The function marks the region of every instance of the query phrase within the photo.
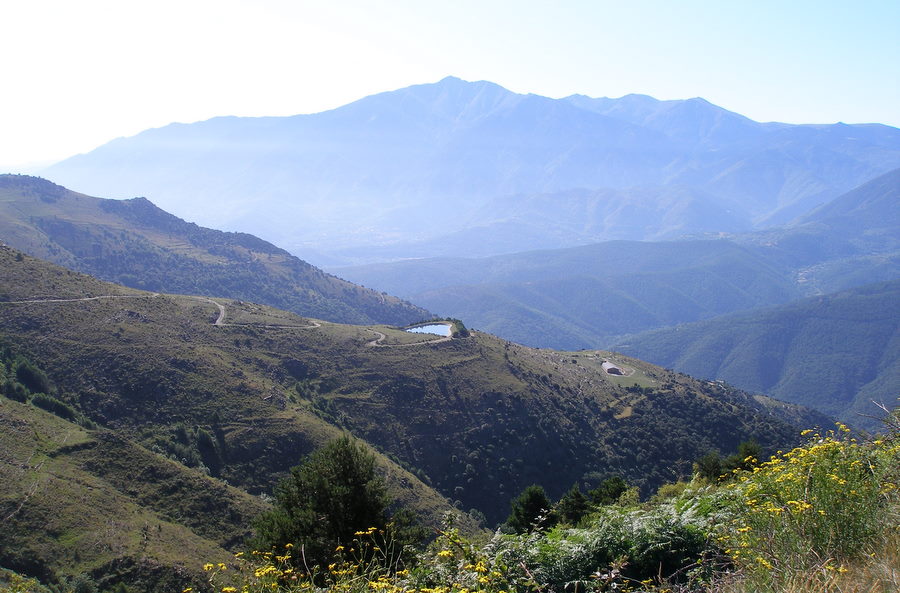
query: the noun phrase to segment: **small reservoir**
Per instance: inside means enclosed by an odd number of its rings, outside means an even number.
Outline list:
[[[427,325],[421,325],[406,329],[405,331],[412,333],[420,333],[433,334],[446,337],[451,337],[451,325],[447,324],[429,324]]]

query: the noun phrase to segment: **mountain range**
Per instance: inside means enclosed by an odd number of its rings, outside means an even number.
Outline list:
[[[392,498],[433,528],[451,511],[463,532],[494,528],[508,514],[510,498],[537,482],[556,500],[574,485],[590,490],[611,476],[621,476],[646,498],[663,484],[692,475],[692,462],[714,450],[726,454],[755,439],[765,455],[796,444],[800,428],[829,427],[834,416],[869,429],[867,400],[892,401],[899,380],[900,130],[882,125],[795,125],[755,122],[699,99],[663,101],[640,95],[551,99],[452,78],[368,97],[321,114],[260,118],[227,117],[148,130],[58,163],[43,173],[74,190],[34,176],[0,175],[0,561],[0,566],[58,586],[77,574],[91,574],[102,591],[126,583],[129,591],[184,590],[204,581],[202,564],[225,562],[242,546],[280,479],[309,453],[349,433],[372,452]],[[403,328],[434,315],[452,317],[458,332],[448,336],[409,333]],[[329,273],[291,254],[329,265]]]
[[[879,177],[818,208],[791,226],[718,238],[657,242],[617,241],[560,250],[532,252],[478,259],[452,258],[422,259],[341,269],[341,274],[355,281],[404,296],[442,314],[466,320],[469,325],[526,345],[567,349],[618,348],[681,372],[730,382],[743,389],[777,395],[784,400],[807,405],[859,426],[874,426],[857,412],[868,410],[870,400],[888,397],[896,364],[884,335],[891,335],[889,320],[866,325],[865,318],[878,319],[888,310],[892,292],[858,301],[853,318],[861,323],[815,325],[823,340],[808,340],[810,320],[829,318],[811,305],[790,304],[807,295],[821,295],[898,277],[900,224],[895,205],[900,193],[899,169]],[[22,176],[0,176],[0,232],[11,245],[134,288],[225,297],[283,307],[296,313],[339,322],[405,324],[432,317],[426,310],[334,277],[249,234],[217,232],[185,222],[155,207],[147,199],[107,200],[80,195],[42,179]],[[723,336],[736,327],[768,327],[747,332],[749,342]],[[860,344],[858,348],[823,351],[824,344]],[[690,332],[683,324],[707,319]],[[804,331],[801,336],[789,336],[791,328]],[[849,302],[842,294],[835,302]]]
[[[614,99],[575,96],[559,99],[513,93],[491,82],[469,82],[451,78],[379,94],[321,114],[255,118],[222,117],[192,124],[173,124],[112,142],[49,167],[41,175],[82,192],[116,198],[142,195],[178,216],[216,228],[252,232],[320,265],[454,254],[461,236],[481,256],[540,247],[552,248],[615,239],[660,239],[707,231],[744,231],[787,222],[876,176],[900,166],[900,130],[885,125],[795,125],[755,122],[699,99],[665,102],[637,94]],[[520,238],[514,233],[523,220],[539,220],[543,226],[526,225]]]
[[[900,170],[891,171],[821,206],[789,226],[714,238],[659,242],[610,242],[587,246],[478,258],[433,258],[341,268],[340,275],[408,298],[438,313],[466,319],[470,325],[528,345],[568,349],[601,347],[617,350],[696,376],[726,380],[740,388],[807,405],[857,426],[877,427],[877,422],[859,414],[878,415],[870,401],[890,401],[896,392],[898,364],[896,353],[896,280],[900,275]]]
[[[876,178],[818,208],[793,225],[756,232],[685,240],[657,242],[616,241],[563,249],[526,252],[482,258],[428,258],[334,269],[350,280],[407,298],[437,313],[465,319],[471,325],[532,346],[570,349],[609,346],[619,336],[754,308],[786,303],[807,296],[826,293],[900,277],[900,226],[897,204],[900,199],[900,168]]]

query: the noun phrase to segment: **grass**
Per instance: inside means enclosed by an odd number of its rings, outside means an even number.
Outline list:
[[[142,558],[147,567],[165,571],[175,579],[174,567],[180,566],[182,584],[198,572],[197,559],[208,557],[224,559],[230,556],[220,541],[240,535],[244,526],[233,523],[226,527],[210,506],[187,507],[183,498],[169,499],[167,508],[148,501],[163,501],[160,495],[167,485],[140,479],[148,467],[175,472],[179,484],[192,485],[195,495],[212,495],[211,483],[201,485],[189,470],[126,443],[103,441],[103,433],[92,433],[27,404],[0,399],[0,447],[4,452],[0,468],[3,486],[0,490],[0,511],[4,526],[0,538],[0,565],[52,580],[84,573],[115,574],[114,568]],[[218,508],[225,507],[225,517],[259,513],[260,503],[231,488]],[[120,489],[123,483],[145,489],[145,497],[134,496]],[[138,581],[140,570],[132,569],[132,577]],[[197,533],[203,533],[218,532],[211,539]]]

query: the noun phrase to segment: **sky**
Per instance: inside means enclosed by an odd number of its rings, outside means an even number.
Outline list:
[[[255,116],[312,113],[334,108],[371,94],[456,76],[468,80],[489,80],[514,91],[558,98],[576,93],[597,97],[642,93],[664,100],[700,97],[759,121],[798,123],[881,123],[900,127],[900,0],[547,0],[322,0],[0,0],[2,84],[0,91],[0,172],[23,172],[92,149],[112,139],[173,122],[193,122],[224,115]]]

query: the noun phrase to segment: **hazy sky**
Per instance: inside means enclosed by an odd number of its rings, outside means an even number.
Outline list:
[[[0,0],[2,83],[0,90],[0,172],[24,170],[23,163],[55,160],[89,150],[109,140],[175,121],[190,122],[221,115],[286,115],[323,111],[374,93],[455,75],[468,80],[490,80],[514,91],[560,97],[575,93],[614,97],[635,92],[666,99],[700,97],[758,120],[798,123],[877,122],[900,126],[900,0],[707,0],[548,0],[366,0],[151,0]]]

